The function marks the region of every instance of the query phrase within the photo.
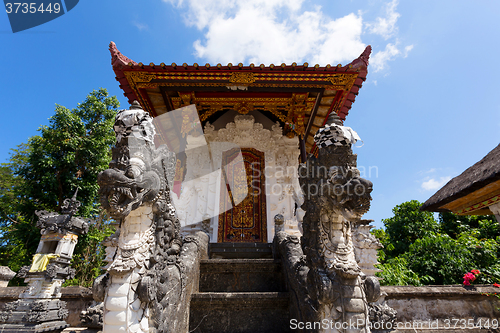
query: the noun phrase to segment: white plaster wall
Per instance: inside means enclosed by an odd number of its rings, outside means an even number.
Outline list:
[[[235,147],[246,148],[253,148],[263,152],[265,157],[267,226],[267,242],[272,242],[274,235],[274,218],[276,214],[282,214],[285,218],[285,231],[294,234],[300,235],[297,217],[294,213],[296,201],[300,207],[301,192],[297,176],[297,171],[299,154],[298,137],[288,138],[282,136],[282,128],[277,124],[273,125],[271,130],[265,129],[263,125],[255,122],[254,116],[248,115],[237,115],[234,120],[219,130],[208,123],[205,127],[205,135],[197,138],[188,137],[188,146],[186,152],[188,160],[188,169],[185,177],[192,180],[183,183],[180,198],[173,197],[173,202],[181,222],[183,235],[193,234],[202,229],[201,221],[205,218],[211,218],[211,227],[210,242],[217,242],[218,216],[221,212],[219,203],[221,195],[221,190],[226,191],[221,185],[221,166],[223,153]],[[208,144],[207,155],[191,148],[200,147]],[[196,156],[190,155],[196,151]],[[215,170],[209,174],[208,170]]]

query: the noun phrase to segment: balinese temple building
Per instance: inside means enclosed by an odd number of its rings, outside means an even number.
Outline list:
[[[495,215],[498,222],[500,223],[500,144],[482,159],[467,169],[460,175],[452,179],[422,205],[421,210],[436,212],[452,212],[459,215]]]
[[[304,162],[309,154],[318,154],[313,137],[326,122],[329,115],[334,112],[344,121],[366,77],[371,46],[367,47],[359,57],[347,65],[271,64],[225,64],[171,64],[137,63],[120,53],[115,44],[111,42],[112,67],[122,90],[130,103],[136,100],[155,120],[158,143],[166,143],[176,154],[175,176],[171,183],[172,199],[181,223],[183,235],[200,230],[208,231],[211,242],[272,242],[275,230],[275,221],[289,233],[300,234],[301,220],[304,213],[300,208],[303,200],[298,180],[297,169],[300,162]],[[236,185],[230,188],[231,179],[246,179],[244,186]]]

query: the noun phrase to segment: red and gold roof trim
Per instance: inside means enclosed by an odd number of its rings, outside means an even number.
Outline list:
[[[159,65],[136,63],[119,52],[112,41],[110,47],[113,69],[124,93],[130,103],[134,100],[138,100],[143,108],[155,117],[177,108],[195,103],[201,121],[212,121],[224,111],[231,109],[243,114],[256,110],[269,114],[275,119],[292,128],[293,132],[304,140],[308,152],[312,152],[314,145],[313,136],[319,128],[323,126],[330,112],[336,112],[344,121],[367,75],[368,60],[371,50],[369,45],[357,59],[345,66],[310,66],[306,63],[302,64],[258,66],[252,64],[245,66],[241,63],[237,65],[232,64],[211,66],[207,64],[201,66],[197,64],[189,65],[185,63],[180,66],[174,63],[166,66],[163,62]]]

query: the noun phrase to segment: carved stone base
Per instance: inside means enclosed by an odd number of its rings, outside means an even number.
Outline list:
[[[70,325],[63,320],[68,316],[68,311],[66,308],[66,302],[57,300],[19,300],[5,304],[4,310],[0,312],[0,332],[4,333],[15,332],[34,332],[38,333],[45,332],[60,332]]]
[[[5,333],[17,333],[21,332],[26,333],[43,333],[41,332],[50,333],[61,332],[70,325],[63,321],[52,321],[54,322],[43,323],[34,325],[32,324],[0,324],[0,332]]]
[[[81,312],[80,317],[82,325],[83,326],[90,328],[102,329],[103,325],[103,309],[104,303],[102,302],[95,304],[96,303],[94,300],[94,304],[89,307],[88,309]]]

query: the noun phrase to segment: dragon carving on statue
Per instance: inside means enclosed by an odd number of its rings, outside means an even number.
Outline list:
[[[94,281],[93,291],[95,300],[103,303],[103,333],[126,332],[156,332],[162,315],[168,306],[161,309],[152,306],[151,301],[169,293],[169,288],[176,288],[181,285],[181,272],[178,258],[182,243],[180,236],[180,225],[170,198],[169,181],[171,171],[175,162],[175,156],[164,145],[156,149],[154,145],[155,129],[151,118],[148,113],[144,112],[136,100],[129,109],[118,112],[115,121],[116,144],[112,149],[112,159],[109,168],[99,174],[98,178],[100,201],[102,206],[119,224],[116,232],[105,242],[112,247],[112,260],[107,267],[107,272]],[[169,300],[161,304],[174,303],[176,301]],[[161,283],[168,279],[167,285]],[[169,332],[167,328],[160,332]]]
[[[338,116],[333,113],[324,127],[319,130],[315,137],[315,141],[318,148],[318,157],[312,156],[299,167],[299,179],[304,196],[304,202],[302,206],[306,213],[303,219],[303,234],[300,245],[298,239],[284,233],[278,233],[276,240],[285,264],[292,291],[303,301],[298,303],[292,313],[303,322],[328,322],[328,329],[320,328],[320,332],[369,332],[369,308],[368,303],[376,301],[380,295],[380,286],[376,277],[364,275],[356,260],[352,237],[352,230],[370,208],[372,184],[369,180],[361,178],[356,163],[357,156],[352,153],[351,145],[360,138],[352,129],[343,126]]]
[[[360,138],[352,129],[343,126],[338,116],[334,112],[329,119],[329,124],[319,130],[315,137],[315,141],[318,147],[318,157],[309,159],[303,167],[307,168],[307,177],[302,177],[300,181],[305,194],[305,200],[303,208],[306,212],[303,224],[304,233],[302,246],[309,269],[307,279],[310,287],[309,295],[314,302],[321,320],[326,319],[339,324],[333,329],[341,332],[346,330],[345,326],[352,323],[358,332],[368,332],[368,303],[377,300],[380,294],[380,285],[374,276],[365,276],[356,262],[351,232],[354,226],[369,209],[371,200],[372,182],[360,177],[360,173],[356,166],[356,155],[352,153],[351,145]]]

